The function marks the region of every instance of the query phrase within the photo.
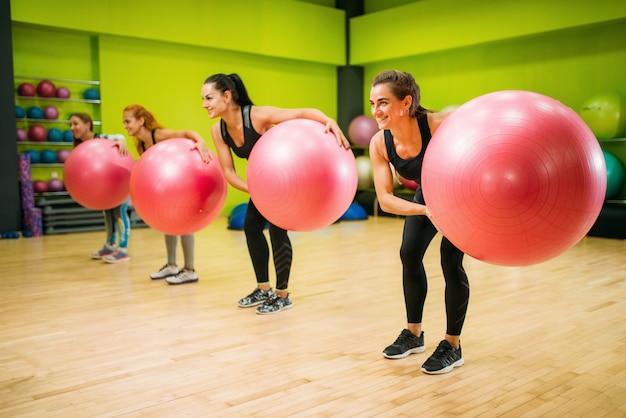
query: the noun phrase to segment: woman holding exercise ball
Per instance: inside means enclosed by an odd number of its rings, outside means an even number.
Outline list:
[[[420,105],[420,90],[411,73],[396,71],[383,71],[374,78],[371,85],[370,98],[371,111],[381,130],[374,135],[370,143],[370,157],[373,168],[376,194],[382,210],[405,217],[405,222],[400,253],[403,269],[403,285],[408,324],[393,344],[384,349],[383,355],[388,358],[396,359],[425,351],[422,317],[427,291],[427,278],[422,259],[437,231],[424,200],[421,187],[417,188],[414,199],[410,202],[394,195],[393,174],[390,163],[401,176],[420,184],[423,158],[432,135],[450,113],[433,113]],[[464,254],[443,236],[440,250],[442,267],[446,285],[445,296],[447,327],[445,336],[433,354],[422,364],[421,371],[430,374],[441,374],[463,365],[460,337],[469,301],[469,283],[462,264]]]
[[[235,170],[232,152],[240,158],[249,158],[251,152],[258,139],[274,125],[285,121],[299,118],[315,120],[326,125],[326,131],[332,132],[336,137],[339,145],[349,149],[349,144],[343,133],[335,121],[319,110],[310,108],[286,109],[269,106],[255,106],[249,97],[243,82],[237,74],[216,74],[207,78],[202,87],[203,106],[211,119],[220,117],[220,122],[213,125],[212,136],[217,151],[217,155],[227,180],[232,186],[247,193],[248,186]],[[257,285],[253,292],[238,301],[238,306],[244,308],[258,306],[255,311],[259,314],[272,314],[291,308],[293,304],[288,289],[288,285],[292,259],[292,246],[286,230],[269,223],[269,230],[276,274],[276,287],[274,291],[269,283],[268,265],[269,261],[269,247],[263,231],[268,221],[258,210],[253,201],[249,200],[244,226],[249,253],[255,273]]]
[[[102,260],[108,263],[117,263],[126,262],[130,260],[128,252],[128,243],[130,232],[130,222],[127,209],[127,201],[121,205],[110,209],[103,210],[106,238],[105,243],[101,249],[92,253],[90,258]],[[118,146],[120,154],[125,155],[129,153],[126,144],[126,138],[120,134],[115,135],[97,134],[93,132],[93,121],[90,115],[86,113],[75,113],[70,116],[69,122],[70,130],[73,136],[73,145],[75,147],[86,141],[96,138],[104,138],[112,140],[112,146]]]
[[[162,126],[151,112],[141,105],[137,104],[130,104],[123,110],[123,122],[129,136],[133,137],[137,151],[140,155],[157,143],[168,139],[179,138],[187,138],[193,140],[198,151],[207,164],[210,159],[208,149],[204,140],[197,132],[190,130],[177,131],[168,129]],[[193,234],[180,236],[184,259],[184,269],[179,269],[176,258],[176,253],[178,237],[166,234],[165,239],[167,258],[166,264],[158,271],[150,274],[152,280],[165,279],[167,283],[172,285],[197,282],[199,278],[194,266],[194,254],[195,238]],[[172,199],[176,199],[176,195],[172,195]]]

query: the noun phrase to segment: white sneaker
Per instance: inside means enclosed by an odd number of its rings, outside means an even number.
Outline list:
[[[180,270],[179,270],[178,266],[166,264],[157,272],[151,273],[149,277],[153,280],[157,280],[166,278],[178,274]]]
[[[187,283],[198,282],[198,274],[194,269],[193,271],[184,269],[177,274],[166,278],[166,282],[169,284],[174,285]]]

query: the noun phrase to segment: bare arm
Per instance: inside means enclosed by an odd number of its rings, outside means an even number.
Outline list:
[[[430,216],[426,206],[408,201],[395,195],[394,190],[392,169],[385,149],[383,131],[379,131],[374,136],[370,142],[370,159],[372,164],[376,194],[378,201],[382,210],[389,213],[405,216],[414,215],[423,215]]]
[[[165,128],[160,128],[155,130],[154,136],[157,143],[167,139],[178,138],[185,138],[193,140],[196,144],[191,149],[198,149],[204,162],[210,162],[210,155],[205,141],[196,131],[190,130],[173,130]]]
[[[230,184],[237,189],[248,193],[247,183],[238,175],[235,169],[232,155],[229,147],[223,140],[220,130],[220,123],[215,123],[212,128],[212,136],[217,152],[218,159],[227,181]]]
[[[326,115],[318,109],[310,108],[302,108],[286,109],[270,106],[254,106],[254,111],[253,120],[257,120],[263,125],[265,130],[274,125],[289,120],[300,118],[314,120],[325,124],[325,132],[332,132],[335,136],[339,145],[349,150],[350,145],[344,134],[338,125],[336,121]]]

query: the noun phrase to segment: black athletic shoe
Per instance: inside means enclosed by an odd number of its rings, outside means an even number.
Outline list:
[[[400,334],[394,343],[383,350],[383,354],[386,358],[397,359],[404,358],[413,353],[420,353],[425,351],[424,338],[424,332],[421,333],[420,337],[415,336],[412,332],[405,328]]]
[[[443,374],[452,371],[454,367],[461,367],[464,363],[462,356],[461,346],[459,344],[459,349],[455,349],[448,341],[442,340],[435,351],[426,361],[422,366],[421,371],[428,374]]]
[[[264,303],[270,296],[275,295],[272,289],[267,290],[262,290],[257,287],[254,291],[247,296],[241,299],[237,302],[239,306],[244,308],[251,307]]]

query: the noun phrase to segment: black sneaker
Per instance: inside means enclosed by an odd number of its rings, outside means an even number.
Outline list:
[[[394,343],[383,350],[383,355],[387,358],[394,359],[398,359],[406,357],[410,354],[415,353],[420,353],[425,351],[424,338],[424,332],[421,333],[420,337],[415,336],[412,332],[405,328],[400,334]]]
[[[461,346],[459,344],[459,349],[455,349],[448,341],[442,340],[435,351],[426,361],[422,366],[421,371],[428,374],[443,374],[452,371],[454,367],[461,367],[464,363],[462,356]]]
[[[262,290],[257,287],[254,291],[247,296],[241,299],[237,302],[239,307],[252,307],[261,304],[266,301],[269,297],[273,295],[274,293],[272,289],[267,290]]]

